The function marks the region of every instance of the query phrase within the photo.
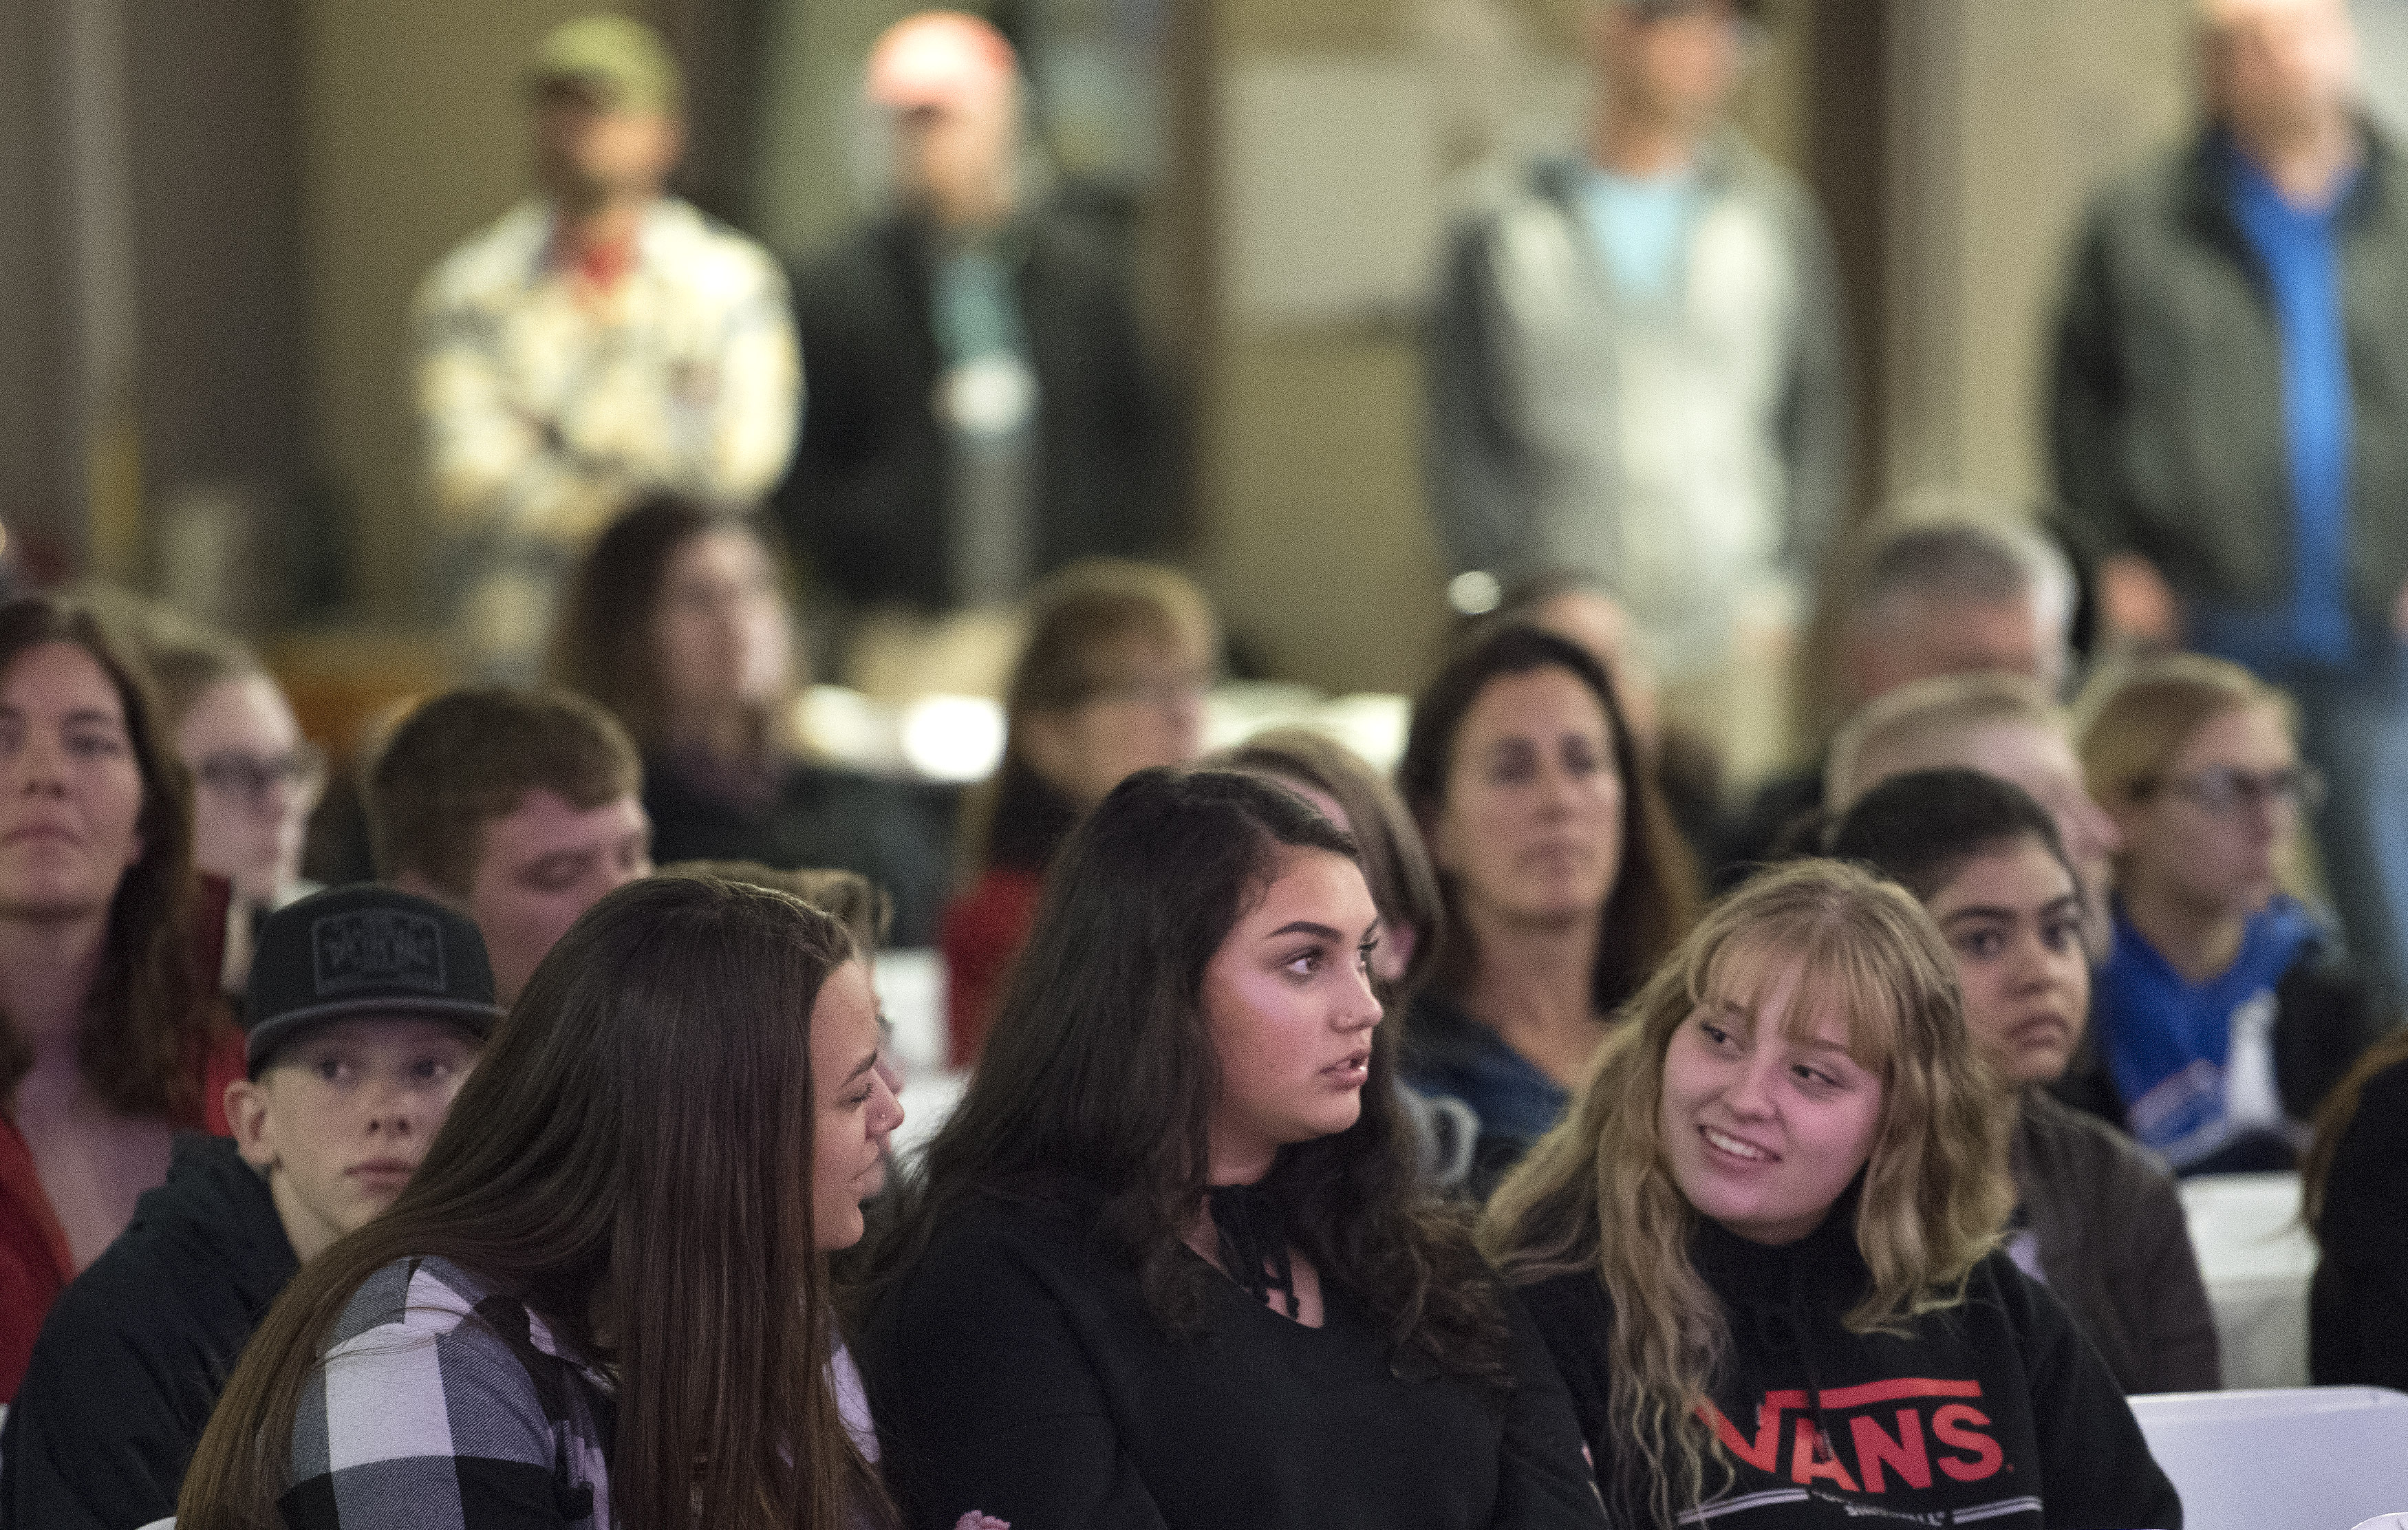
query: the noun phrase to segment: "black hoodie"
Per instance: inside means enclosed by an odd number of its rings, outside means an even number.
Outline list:
[[[262,1175],[241,1160],[231,1139],[180,1133],[165,1183],[141,1196],[130,1227],[63,1293],[47,1318],[0,1439],[0,1530],[129,1530],[172,1515],[190,1456],[244,1345],[299,1265]]]
[[[1729,1320],[1730,1353],[1704,1408],[1734,1474],[1717,1492],[1718,1467],[1709,1465],[1709,1502],[1681,1518],[1700,1530],[1879,1530],[1883,1527],[1974,1525],[1998,1530],[2180,1530],[2179,1498],[2154,1461],[2114,1380],[2054,1297],[1998,1252],[1974,1267],[1962,1304],[1913,1319],[1902,1335],[1853,1335],[1842,1323],[1871,1279],[1854,1239],[1854,1194],[1806,1240],[1778,1249],[1750,1242],[1702,1218],[1691,1250],[1695,1267],[1720,1298]],[[1522,1293],[1564,1376],[1616,1524],[1645,1524],[1645,1468],[1608,1429],[1610,1301],[1597,1276],[1584,1272],[1547,1279]]]

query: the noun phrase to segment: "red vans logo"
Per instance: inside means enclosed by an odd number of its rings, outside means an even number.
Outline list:
[[[1803,1485],[1824,1480],[1847,1493],[1885,1494],[1893,1480],[1912,1489],[1928,1489],[1938,1474],[1959,1483],[1978,1482],[1998,1473],[2004,1465],[2004,1451],[1986,1432],[1991,1423],[1984,1412],[1961,1399],[1980,1399],[1978,1380],[1895,1379],[1822,1392],[1822,1410],[1835,1431],[1842,1414],[1856,1469],[1853,1477],[1838,1452],[1839,1441],[1820,1438],[1803,1390],[1769,1391],[1759,1406],[1754,1437],[1745,1437],[1709,1398],[1697,1410],[1733,1456],[1765,1473]]]

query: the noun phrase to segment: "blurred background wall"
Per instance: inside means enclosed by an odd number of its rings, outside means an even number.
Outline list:
[[[20,560],[41,573],[91,569],[148,585],[239,628],[413,634],[422,616],[404,309],[423,271],[523,193],[526,157],[517,75],[535,38],[568,14],[621,7],[662,23],[701,76],[689,190],[792,258],[831,240],[863,207],[851,125],[859,59],[873,35],[909,7],[881,0],[11,0],[0,21],[0,507]],[[1444,614],[1420,488],[1418,309],[1447,214],[1507,157],[1571,136],[1583,99],[1577,0],[1003,0],[996,18],[1029,51],[1055,153],[1125,231],[1156,336],[1192,404],[1197,474],[1194,556],[1252,653],[1271,672],[1332,689],[1404,689],[1421,670]],[[1762,146],[1809,177],[1835,223],[1859,343],[1865,498],[1931,481],[2039,494],[2038,370],[2067,226],[2100,179],[2182,129],[2190,111],[2186,0],[1780,0],[1741,115]],[[2408,107],[2408,0],[2359,0],[2378,109]]]

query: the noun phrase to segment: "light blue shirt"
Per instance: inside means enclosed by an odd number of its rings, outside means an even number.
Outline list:
[[[1661,300],[1677,291],[1682,258],[1700,199],[1698,179],[1693,168],[1645,178],[1627,177],[1589,166],[1579,181],[1579,206],[1587,227],[1601,252],[1614,285],[1629,297],[1644,301]]]

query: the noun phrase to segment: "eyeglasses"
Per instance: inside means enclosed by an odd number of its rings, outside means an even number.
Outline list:
[[[202,786],[254,807],[264,803],[273,786],[285,785],[297,796],[313,796],[325,783],[326,761],[322,749],[304,739],[283,754],[264,758],[235,750],[219,751],[201,760],[195,773]]]
[[[2328,783],[2313,766],[2297,765],[2260,774],[2230,767],[2214,767],[2173,781],[2142,783],[2142,795],[2160,786],[2219,817],[2259,804],[2280,805],[2300,812],[2313,812],[2325,802]]]

